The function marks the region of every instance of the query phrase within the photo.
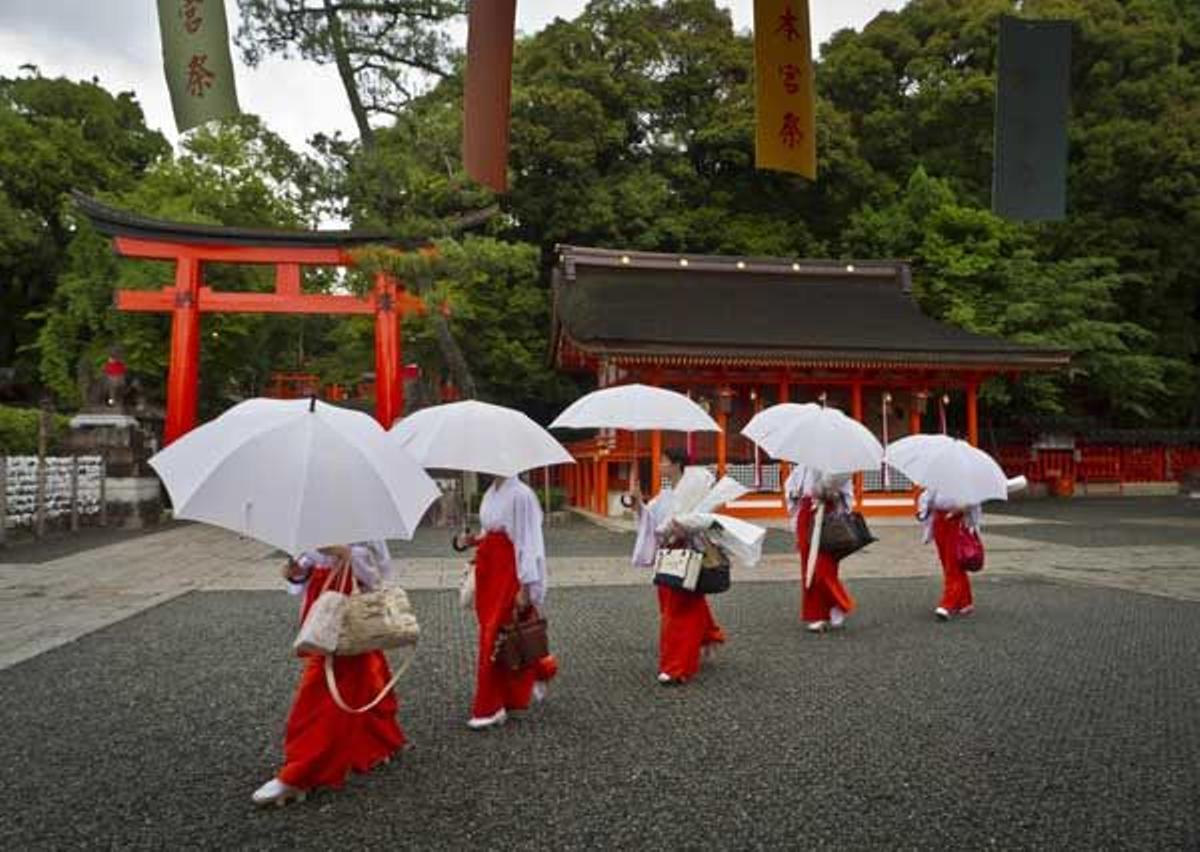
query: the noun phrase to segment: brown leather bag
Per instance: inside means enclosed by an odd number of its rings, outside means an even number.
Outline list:
[[[514,610],[514,621],[502,627],[497,637],[492,656],[492,660],[510,670],[515,671],[528,667],[549,654],[547,627],[547,620],[536,613],[535,608],[531,607],[520,615]]]

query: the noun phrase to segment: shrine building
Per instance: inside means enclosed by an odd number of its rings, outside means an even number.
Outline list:
[[[553,274],[552,359],[560,370],[593,377],[599,387],[635,381],[685,392],[705,407],[725,430],[721,433],[651,433],[637,438],[627,432],[603,433],[567,444],[578,463],[562,471],[571,504],[602,514],[618,514],[635,460],[643,483],[660,483],[659,458],[662,447],[686,446],[693,463],[709,465],[750,487],[751,493],[725,510],[746,517],[783,516],[782,486],[788,467],[764,455],[739,432],[757,411],[779,402],[825,401],[864,423],[885,443],[910,434],[943,430],[979,444],[978,391],[988,378],[1062,369],[1070,362],[1070,352],[976,334],[925,315],[914,300],[910,265],[896,261],[845,261],[669,254],[560,246]],[[908,514],[913,510],[914,488],[902,474],[886,467],[855,476],[859,508],[867,514]]]

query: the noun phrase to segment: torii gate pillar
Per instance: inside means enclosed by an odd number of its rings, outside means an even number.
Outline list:
[[[164,445],[168,444],[194,427],[197,419],[198,397],[200,322],[199,298],[200,264],[195,257],[181,257],[176,262],[175,288],[172,318],[167,387],[167,408],[164,429]]]

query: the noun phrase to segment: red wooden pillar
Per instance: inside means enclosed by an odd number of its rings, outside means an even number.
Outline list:
[[[978,414],[977,398],[979,385],[977,380],[973,379],[968,382],[966,392],[966,409],[968,441],[971,445],[977,447],[979,443]]]
[[[608,513],[608,481],[609,461],[607,455],[599,455],[597,461],[598,466],[597,471],[597,511],[602,517],[606,517]]]
[[[728,424],[728,416],[724,410],[724,402],[719,399],[716,421],[721,430],[717,436],[716,458],[717,470],[717,479],[719,480],[725,476],[727,464],[727,448],[726,431]]]
[[[716,401],[716,415],[715,419],[720,429],[716,437],[716,451],[717,479],[719,480],[726,475],[728,442],[727,437],[729,414],[732,410],[734,395],[733,388],[723,384],[717,388]]]
[[[200,321],[199,303],[200,261],[193,256],[184,255],[177,258],[167,388],[167,409],[164,427],[164,447],[195,427],[197,416]]]
[[[864,415],[863,406],[863,388],[861,380],[855,379],[852,384],[852,415],[855,420],[862,423]],[[856,506],[861,506],[863,498],[863,473],[855,473],[853,478],[855,501]]]
[[[919,408],[920,391],[914,390],[910,399],[909,422],[909,435],[916,435],[921,434],[922,424],[922,418]],[[920,487],[913,483],[911,489],[911,493],[915,502],[920,492]]]
[[[789,374],[786,374],[780,381],[778,393],[779,395],[779,403],[786,403],[790,401],[790,390],[791,378]],[[780,491],[782,492],[787,479],[790,474],[790,469],[791,465],[785,461],[779,460],[779,481]]]
[[[399,288],[394,278],[379,272],[376,276],[376,333],[375,337],[376,397],[376,417],[384,429],[390,429],[394,422],[403,412],[403,382],[401,372],[402,347],[400,317],[396,302]]]
[[[660,458],[662,454],[662,434],[660,430],[652,430],[650,452],[651,456],[650,465],[650,482],[646,493],[652,497],[659,493],[661,478],[661,471]]]
[[[651,434],[650,455],[650,482],[648,486],[643,488],[644,493],[650,497],[656,496],[660,490],[661,474],[660,459],[662,455],[662,434],[660,430],[653,430]],[[655,369],[649,376],[649,384],[655,387],[662,387],[663,383],[661,370]]]

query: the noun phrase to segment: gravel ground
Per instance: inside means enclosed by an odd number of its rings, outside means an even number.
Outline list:
[[[570,589],[553,594],[550,614],[563,669],[547,704],[500,730],[477,735],[464,728],[473,671],[473,629],[450,593],[414,593],[425,636],[419,659],[403,681],[402,723],[417,746],[396,763],[289,808],[255,811],[248,796],[274,769],[297,669],[286,653],[294,628],[295,602],[278,593],[192,593],[0,673],[0,848],[349,848],[394,846],[419,849],[518,848],[984,847],[1196,847],[1200,836],[1200,605],[986,574],[977,585],[981,609],[972,619],[940,626],[928,614],[937,587],[932,580],[867,580],[853,584],[861,609],[847,632],[815,638],[798,631],[794,586],[745,583],[716,600],[717,616],[732,636],[717,662],[686,687],[654,685],[656,617],[650,588]]]
[[[1200,501],[1182,497],[1094,498],[1072,500],[1017,500],[1007,504],[990,504],[985,510],[985,533],[988,513],[1016,515],[1031,519],[1033,523],[1004,527],[1001,531],[1004,535],[1033,541],[1087,548],[1120,547],[1186,546],[1200,544]]]

